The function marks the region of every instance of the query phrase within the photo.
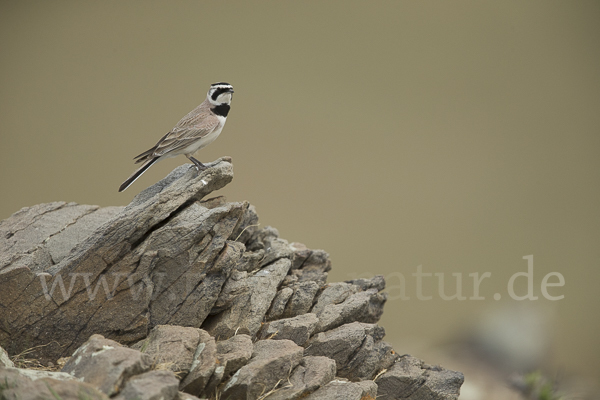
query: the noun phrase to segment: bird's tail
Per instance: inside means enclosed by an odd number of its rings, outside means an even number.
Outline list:
[[[155,157],[148,160],[129,177],[119,188],[119,192],[121,192],[125,190],[126,189],[138,179],[146,170],[156,162],[158,161],[159,157]]]

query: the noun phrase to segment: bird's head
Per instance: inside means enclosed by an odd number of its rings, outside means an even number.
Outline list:
[[[217,106],[226,104],[229,105],[231,101],[234,91],[232,85],[224,82],[220,82],[212,84],[208,92],[207,97],[211,104]]]

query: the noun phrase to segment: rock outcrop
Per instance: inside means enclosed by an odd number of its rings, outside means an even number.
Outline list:
[[[274,227],[259,228],[256,209],[246,202],[227,202],[223,197],[206,197],[233,180],[233,166],[225,159],[220,159],[199,175],[191,165],[180,166],[164,179],[140,193],[127,207],[101,207],[59,202],[24,208],[0,223],[0,345],[13,355],[25,352],[48,365],[63,357],[71,357],[61,370],[72,379],[60,380],[60,375],[33,380],[19,368],[12,368],[6,357],[0,357],[0,381],[8,383],[2,395],[23,398],[36,389],[49,393],[83,393],[90,398],[193,399],[197,397],[228,399],[371,399],[457,399],[463,378],[460,373],[429,366],[410,356],[399,357],[384,340],[384,329],[377,325],[387,298],[383,277],[327,284],[327,273],[332,267],[327,253],[281,239]]]

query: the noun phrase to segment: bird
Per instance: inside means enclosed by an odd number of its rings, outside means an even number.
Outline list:
[[[184,155],[193,162],[199,172],[208,168],[208,167],[193,157],[196,152],[213,142],[220,134],[225,124],[230,109],[230,105],[234,91],[231,84],[224,82],[218,82],[211,85],[206,98],[202,103],[184,117],[150,149],[134,157],[135,163],[143,163],[119,188],[119,192],[123,191],[136,181],[147,169],[160,160],[180,155]]]

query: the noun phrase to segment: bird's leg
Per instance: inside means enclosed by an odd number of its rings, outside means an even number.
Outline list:
[[[187,158],[194,163],[198,171],[202,171],[207,169],[208,167],[193,157],[188,155]]]

